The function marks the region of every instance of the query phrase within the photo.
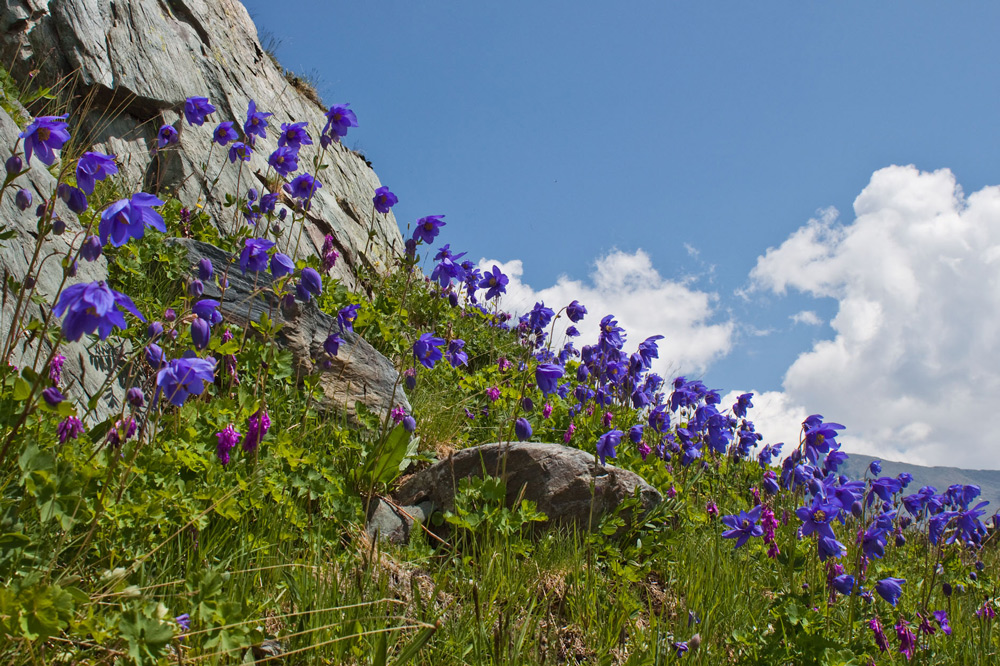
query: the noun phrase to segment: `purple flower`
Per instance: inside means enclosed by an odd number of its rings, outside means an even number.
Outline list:
[[[498,266],[494,265],[491,270],[484,271],[483,279],[479,282],[479,288],[488,290],[484,297],[487,300],[497,297],[501,294],[506,292],[506,287],[509,282],[508,277],[502,273]]]
[[[887,651],[889,647],[887,638],[879,621],[877,615],[869,620],[869,627],[872,629],[876,644],[882,652]]]
[[[253,151],[251,147],[244,142],[236,141],[229,149],[228,154],[228,158],[231,163],[242,160],[243,161],[250,161]]]
[[[267,432],[271,424],[268,413],[263,410],[259,410],[248,418],[248,432],[243,444],[243,450],[248,453],[254,452]]]
[[[382,186],[376,189],[373,201],[375,209],[380,213],[386,214],[398,202],[398,198],[386,186]]]
[[[603,434],[597,441],[597,453],[600,458],[601,465],[604,465],[607,457],[616,458],[616,453],[615,449],[619,445],[623,432],[614,428]]]
[[[61,183],[58,187],[57,192],[58,196],[66,203],[68,208],[75,213],[80,214],[87,210],[88,204],[86,194],[80,189],[65,183]],[[53,222],[54,227],[60,221],[56,218]]]
[[[495,402],[499,398],[501,393],[499,388],[495,386],[488,388],[486,392],[487,397],[491,402]]]
[[[518,441],[529,441],[532,435],[532,428],[528,420],[522,417],[516,420],[514,428],[515,436]]]
[[[948,620],[947,611],[941,610],[932,612],[934,617],[942,631],[947,635],[951,635],[952,631],[949,625]]]
[[[6,175],[12,177],[12,178],[19,174],[23,168],[23,163],[21,159],[18,155],[11,155],[4,163]]]
[[[285,123],[281,124],[282,131],[277,142],[279,147],[288,147],[297,151],[304,145],[312,145],[313,141],[305,129],[309,122],[306,121],[291,124]]]
[[[260,272],[267,268],[269,259],[268,252],[276,244],[266,239],[254,238],[246,239],[244,248],[241,252],[240,259],[240,267],[243,273],[249,272]]]
[[[225,121],[220,123],[219,123],[213,133],[213,141],[221,146],[226,146],[229,142],[238,140],[239,136],[234,127],[234,121]]]
[[[291,273],[295,271],[295,265],[292,259],[284,253],[277,252],[270,258],[270,270],[273,277],[278,278]]]
[[[322,278],[316,270],[308,267],[302,269],[300,280],[301,286],[309,293],[317,296],[322,293]]]
[[[882,598],[895,607],[902,594],[902,584],[907,582],[903,579],[889,577],[876,582],[874,589]]]
[[[266,138],[266,129],[268,125],[267,119],[273,115],[272,113],[257,111],[255,100],[250,100],[248,108],[247,119],[243,125],[244,133],[248,136],[257,136],[261,138]]]
[[[293,198],[304,200],[311,199],[317,189],[321,188],[322,184],[311,175],[307,173],[303,173],[293,179],[290,183],[286,183],[283,188],[286,193]]]
[[[179,135],[177,130],[171,125],[165,124],[159,130],[157,136],[158,149],[163,149],[170,145],[177,143],[179,140]]]
[[[69,115],[65,114],[61,116],[41,116],[34,119],[19,136],[24,142],[24,147],[26,160],[29,165],[33,154],[37,154],[38,159],[47,165],[52,165],[55,160],[55,150],[60,150],[66,142],[70,140],[67,123],[63,122]]]
[[[835,577],[830,581],[834,589],[841,594],[846,595],[850,595],[854,589],[855,583],[855,579],[853,576],[844,574]]]
[[[57,432],[60,443],[64,443],[69,439],[77,439],[85,430],[82,422],[76,416],[68,416],[57,425]]]
[[[434,367],[435,363],[444,356],[440,348],[445,344],[445,339],[434,337],[432,333],[425,333],[413,344],[413,353],[418,362],[430,369]]]
[[[457,367],[461,365],[465,365],[468,361],[468,355],[463,350],[465,343],[462,339],[454,339],[449,342],[448,350],[445,355],[448,361],[453,367]]]
[[[416,428],[416,421],[412,415],[407,415],[403,417],[401,422],[405,431],[409,433],[413,433]]]
[[[91,235],[84,239],[80,249],[80,256],[90,262],[94,261],[102,255],[102,244],[100,240],[97,236]]]
[[[576,323],[582,320],[587,313],[587,309],[581,304],[577,300],[573,300],[566,308],[566,313],[571,322]]]
[[[882,469],[881,460],[872,460],[869,465],[869,470],[873,476],[877,476],[881,473]]]
[[[899,652],[905,656],[908,660],[912,659],[916,645],[916,638],[913,631],[908,628],[909,622],[901,618],[895,626],[896,633],[900,643]]]
[[[535,372],[536,384],[545,396],[556,392],[557,388],[557,382],[564,374],[563,368],[557,365],[548,363],[543,363],[538,365]]]
[[[337,316],[337,321],[341,331],[348,330],[353,331],[353,324],[357,317],[357,313],[360,308],[360,304],[351,304],[339,310]]]
[[[192,311],[201,319],[207,322],[212,326],[222,322],[223,318],[218,309],[220,305],[219,301],[212,299],[201,299],[192,306]]]
[[[268,160],[269,165],[274,168],[277,173],[283,177],[286,177],[298,169],[298,155],[297,151],[289,147],[278,147],[270,156]]]
[[[206,348],[210,340],[211,332],[211,328],[208,322],[201,318],[197,318],[190,324],[190,332],[193,344],[196,349],[201,350]]]
[[[331,356],[337,356],[340,345],[344,343],[344,341],[338,334],[334,333],[328,336],[324,342],[323,345],[324,350]]]
[[[737,538],[734,549],[742,546],[752,537],[758,537],[763,535],[763,527],[758,524],[763,506],[758,505],[749,512],[740,511],[739,515],[726,515],[721,518],[722,523],[731,529],[722,533],[722,538]]]
[[[156,383],[159,391],[174,405],[179,407],[183,405],[189,395],[202,395],[206,384],[214,381],[216,362],[215,358],[207,358],[187,357],[172,360],[162,369],[157,374]]]
[[[95,186],[95,181],[101,181],[114,174],[118,173],[114,155],[106,155],[95,152],[87,152],[79,159],[76,170],[77,186],[87,194],[92,194]]]
[[[350,127],[358,127],[358,122],[355,114],[349,107],[349,103],[332,105],[326,113],[327,122],[323,130],[324,135],[330,132],[338,137],[346,136],[347,132]]]
[[[230,462],[230,452],[238,444],[242,434],[235,430],[234,425],[230,424],[221,431],[216,433],[217,441],[217,456],[223,466]]]
[[[49,377],[54,385],[59,385],[61,378],[61,374],[63,366],[66,360],[66,357],[57,353],[51,360],[49,364]]]
[[[421,241],[427,244],[431,244],[440,231],[440,228],[446,224],[442,219],[445,215],[434,215],[421,218],[417,221],[417,225],[413,234],[413,239],[417,241]]]
[[[814,532],[823,537],[835,539],[835,535],[829,522],[837,516],[841,509],[839,505],[826,502],[822,496],[815,497],[811,506],[798,508],[795,512],[803,523],[801,536],[805,537]]]
[[[142,408],[145,403],[145,397],[141,388],[137,387],[131,387],[128,391],[126,395],[127,402],[135,408]]]
[[[210,280],[214,272],[214,267],[211,260],[207,257],[201,259],[198,264],[198,271],[199,279],[206,281]]]
[[[143,237],[147,226],[163,232],[167,232],[162,215],[153,210],[152,206],[160,206],[165,203],[153,195],[140,192],[135,194],[129,199],[120,200],[110,206],[102,213],[99,225],[99,234],[102,245],[109,243],[114,247],[120,247],[132,238],[138,239]]]
[[[63,323],[63,335],[69,341],[79,341],[84,334],[89,335],[96,330],[102,340],[107,338],[114,328],[125,329],[127,324],[119,307],[123,308],[145,322],[145,319],[128,297],[108,287],[104,281],[92,282],[94,283],[72,285],[63,291],[53,311],[55,315],[61,317],[66,313]]]
[[[52,407],[56,407],[57,405],[65,400],[64,396],[56,387],[50,387],[42,390],[42,397],[47,404]]]
[[[156,343],[151,343],[145,347],[145,358],[147,362],[153,369],[158,370],[165,366],[165,355],[162,349]]]
[[[186,99],[183,111],[188,124],[201,126],[205,123],[206,117],[216,111],[216,107],[212,105],[206,97],[190,97]]]

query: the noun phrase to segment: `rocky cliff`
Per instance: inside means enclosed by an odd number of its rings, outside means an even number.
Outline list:
[[[267,156],[276,148],[279,124],[306,121],[315,144],[303,149],[302,166],[320,151],[319,133],[326,121],[323,108],[313,96],[294,87],[261,46],[254,25],[244,6],[236,0],[7,0],[0,9],[0,60],[19,79],[63,88],[88,142],[119,158],[125,180],[148,192],[173,191],[185,202],[201,201],[224,224],[231,224],[232,210],[224,216],[220,198],[237,190],[237,169],[222,169],[215,187],[210,187],[225,158],[222,149],[209,154],[214,124],[230,119],[242,126],[251,99],[261,110],[274,113],[267,138],[259,140],[254,155],[242,174],[245,192],[248,178],[258,190],[266,188]],[[298,254],[316,253],[330,233],[342,258],[331,274],[352,285],[354,273],[362,262],[383,266],[388,248],[403,244],[393,215],[373,215],[373,192],[381,183],[363,158],[335,142],[325,155],[330,167],[318,174],[322,185],[313,200]],[[182,104],[188,96],[207,96],[218,111],[204,126],[191,126],[183,121]],[[162,124],[172,124],[181,134],[177,148],[156,154],[157,133]],[[373,219],[378,242],[363,255]]]
[[[234,209],[222,206],[226,195],[254,187],[262,192],[277,189],[276,181],[267,182],[268,156],[276,147],[281,124],[306,121],[315,144],[301,149],[300,170],[315,173],[322,186],[313,197],[301,234],[298,227],[285,230],[298,257],[316,254],[329,234],[341,258],[329,273],[351,288],[358,287],[354,276],[362,264],[382,271],[389,255],[402,249],[402,240],[393,215],[374,214],[372,196],[381,183],[364,158],[335,142],[326,149],[322,160],[330,166],[316,173],[312,160],[322,152],[319,139],[325,111],[315,97],[292,86],[259,43],[255,27],[244,7],[235,0],[6,0],[0,4],[0,61],[21,87],[51,86],[57,93],[56,108],[33,102],[26,110],[7,98],[19,120],[0,108],[0,151],[14,147],[20,127],[30,116],[68,112],[77,152],[91,149],[116,155],[120,170],[117,178],[123,191],[174,194],[186,205],[202,205],[223,232],[232,229],[237,219]],[[83,399],[104,394],[92,415],[100,420],[117,412],[124,397],[122,388],[110,379],[126,350],[85,338],[78,343],[63,343],[70,394]],[[355,398],[378,410],[407,399],[394,390],[396,374],[389,362],[360,340],[336,376],[351,379],[350,389],[332,383],[327,394],[351,415]],[[0,250],[0,271],[18,281],[25,277],[36,242],[34,207],[20,212],[9,190],[0,202],[0,221],[16,233]],[[273,112],[266,138],[258,139],[253,157],[242,169],[230,168],[224,149],[212,145],[212,132],[218,122],[232,119],[241,128],[251,99],[261,111]],[[70,234],[47,237],[41,249],[42,267],[35,275],[37,293],[28,315],[44,317],[65,277],[58,259],[67,252]],[[37,158],[17,185],[31,190],[36,203],[50,195],[57,181]],[[184,122],[183,103],[190,96],[206,96],[218,109],[202,127]],[[35,363],[38,342],[25,330],[6,359],[18,367]],[[79,272],[70,282],[103,280],[108,274],[103,257],[92,263],[80,261]],[[6,289],[0,312],[0,339],[7,339],[17,300]],[[179,143],[157,151],[157,133],[162,124],[172,125],[180,133]],[[75,215],[58,199],[56,212],[75,232]],[[299,362],[309,366],[309,345],[303,342]],[[369,228],[374,230],[374,241],[369,244]]]

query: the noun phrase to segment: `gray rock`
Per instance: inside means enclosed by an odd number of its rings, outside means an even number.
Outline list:
[[[413,505],[428,501],[440,510],[453,510],[455,492],[461,480],[468,477],[506,476],[507,503],[511,506],[519,497],[534,502],[538,510],[546,514],[550,523],[575,525],[579,529],[596,529],[601,517],[614,510],[638,489],[643,511],[648,511],[661,502],[662,498],[658,491],[633,472],[599,464],[592,455],[578,449],[557,444],[539,443],[491,443],[462,450],[409,478],[396,493],[397,504]]]
[[[366,532],[369,538],[373,540],[387,541],[396,544],[403,544],[408,542],[415,523],[425,524],[434,509],[430,502],[424,502],[415,506],[395,506],[379,498],[375,498],[369,507],[366,525]]]
[[[316,95],[290,80],[262,48],[255,27],[243,5],[234,0],[70,0],[5,0],[0,6],[0,60],[23,83],[31,74],[34,85],[55,85],[71,94],[71,130],[85,147],[116,154],[121,165],[121,180],[127,189],[159,193],[174,192],[187,204],[200,200],[222,231],[242,222],[221,205],[226,194],[244,193],[251,186],[263,191],[267,186],[268,156],[276,147],[281,123],[306,121],[315,144],[301,149],[300,170],[313,172],[312,159],[321,153],[319,135],[326,121]],[[363,264],[382,271],[403,244],[394,216],[375,214],[371,197],[380,183],[364,157],[335,142],[324,154],[329,167],[317,174],[322,186],[315,196],[303,227],[285,228],[291,241],[287,253],[299,258],[318,252],[326,233],[332,235],[343,259],[330,271],[346,285],[356,290],[355,275]],[[253,158],[241,168],[229,164],[224,149],[211,150],[213,131],[218,122],[232,120],[242,128],[249,100],[255,100],[259,110],[273,112],[266,138],[258,140]],[[183,101],[190,96],[206,96],[218,109],[203,126],[189,126],[182,116]],[[157,154],[156,135],[162,124],[173,124],[180,133],[180,144]],[[366,254],[370,227],[375,237]]]
[[[321,370],[320,384],[325,398],[320,407],[342,410],[351,422],[357,424],[355,403],[361,402],[371,410],[383,415],[397,405],[411,411],[398,373],[392,363],[355,332],[345,331],[341,336],[344,340],[336,357],[329,357],[323,349],[323,343],[330,333],[338,330],[335,319],[320,310],[314,300],[304,304],[296,301],[290,307],[281,304],[273,291],[273,280],[268,272],[242,274],[236,258],[213,245],[189,239],[171,239],[170,243],[176,243],[187,249],[189,262],[194,266],[203,258],[210,258],[220,279],[228,279],[228,287],[223,295],[214,279],[205,284],[204,297],[221,301],[221,310],[226,319],[244,327],[251,321],[259,321],[265,313],[273,322],[283,324],[275,341],[292,352],[300,377]]]

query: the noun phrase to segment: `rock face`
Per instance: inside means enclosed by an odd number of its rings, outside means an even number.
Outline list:
[[[615,509],[638,489],[643,511],[648,511],[663,500],[659,492],[634,473],[611,466],[603,466],[596,462],[593,456],[581,450],[557,444],[537,443],[492,443],[462,450],[413,476],[404,483],[395,496],[399,505],[415,505],[429,501],[436,509],[452,511],[457,487],[462,479],[485,474],[500,476],[505,470],[508,505],[520,497],[534,502],[539,510],[547,515],[550,523],[575,526],[581,529],[596,528],[601,517]]]
[[[9,187],[0,201],[0,227],[13,232],[14,236],[8,240],[0,240],[0,275],[3,279],[4,294],[0,302],[0,348],[7,341],[16,309],[21,313],[19,319],[23,326],[29,315],[42,318],[51,305],[61,283],[88,282],[107,279],[107,265],[103,256],[94,262],[79,262],[76,278],[67,278],[60,262],[69,250],[68,233],[62,236],[48,235],[41,244],[39,256],[43,268],[37,275],[35,291],[38,302],[23,303],[17,308],[17,293],[6,289],[8,275],[19,282],[24,279],[35,250],[37,219],[34,214],[35,206],[41,200],[37,192],[51,193],[55,186],[55,178],[36,160],[28,172],[16,180],[18,186],[35,191],[33,204],[25,211],[18,210],[14,202],[13,193]],[[64,343],[59,350],[66,358],[61,386],[64,392],[80,404],[86,404],[93,395],[101,395],[92,415],[96,421],[104,420],[119,410],[124,403],[125,387],[118,381],[112,381],[106,389],[102,390],[111,370],[131,351],[121,346],[86,338],[80,341]],[[22,333],[11,347],[6,360],[18,368],[35,365],[35,357],[39,356],[39,366],[47,359],[51,348],[47,345],[39,351],[37,341]],[[16,143],[20,128],[4,110],[0,109],[0,147],[9,147]],[[76,218],[58,198],[55,212],[70,221]]]
[[[356,403],[361,402],[372,411],[383,414],[395,406],[403,406],[409,413],[410,407],[397,372],[390,361],[354,332],[345,330],[341,335],[344,341],[335,357],[329,357],[323,349],[323,343],[331,332],[339,332],[334,318],[321,311],[314,301],[283,306],[273,292],[273,280],[268,272],[243,274],[232,256],[215,246],[190,239],[175,239],[171,241],[187,248],[189,262],[195,266],[203,258],[209,258],[220,276],[225,275],[229,285],[223,295],[214,281],[206,282],[204,297],[222,301],[220,308],[226,320],[244,327],[266,314],[273,322],[283,324],[275,342],[292,351],[298,371],[304,376],[321,368],[320,385],[326,398],[321,407],[342,409],[350,421],[356,424]]]
[[[253,22],[238,0],[5,0],[0,3],[0,62],[24,88],[52,86],[59,100],[55,107],[36,104],[20,112],[22,125],[33,115],[68,112],[73,142],[61,152],[69,159],[89,149],[116,155],[120,172],[115,178],[124,196],[138,191],[177,196],[189,207],[199,201],[224,233],[244,221],[223,204],[227,195],[244,196],[249,189],[280,191],[280,181],[268,173],[267,158],[276,147],[281,124],[306,121],[315,144],[301,148],[299,172],[312,172],[321,183],[302,224],[285,225],[283,238],[300,239],[285,251],[299,258],[316,253],[329,233],[341,258],[330,273],[348,288],[357,289],[356,272],[363,266],[385,271],[389,258],[403,249],[394,216],[374,213],[372,197],[380,182],[363,157],[334,142],[324,152],[318,137],[326,121],[317,98],[294,87],[260,45]],[[396,370],[368,344],[349,333],[344,348],[322,380],[327,400],[346,407],[350,419],[357,400],[377,410],[392,404],[407,404],[401,390],[391,399]],[[110,392],[100,390],[127,350],[87,338],[60,349],[67,358],[63,387],[80,402],[101,391],[103,398],[91,416],[101,420],[115,413],[123,403],[124,388],[113,381]],[[25,212],[16,209],[10,189],[0,202],[0,222],[14,230],[15,238],[2,242],[0,269],[18,280],[24,278],[35,247],[34,205]],[[266,138],[258,139],[250,162],[230,164],[224,148],[211,148],[216,123],[231,120],[241,129],[252,99],[260,111],[272,112]],[[29,303],[33,316],[47,310],[65,277],[59,259],[67,253],[67,241],[80,229],[75,217],[60,200],[56,211],[68,224],[66,237],[46,237],[40,255],[47,258],[37,276],[39,303]],[[309,372],[331,321],[316,309],[291,314],[284,340],[305,372]],[[56,180],[37,159],[16,185],[29,189],[36,204],[52,193]],[[190,126],[182,116],[183,101],[190,96],[206,96],[218,109],[203,126]],[[93,263],[80,262],[77,275],[65,284],[107,279],[107,265],[102,257]],[[20,131],[14,118],[0,108],[0,150],[12,149]],[[23,334],[6,359],[19,367],[33,362],[38,351]],[[7,293],[0,310],[0,342],[11,330],[16,298]],[[164,123],[177,128],[180,143],[157,151],[157,132]],[[329,165],[316,173],[313,158]],[[233,318],[246,317],[245,311],[227,311]],[[267,307],[260,302],[253,305],[255,314]]]
[[[295,258],[316,253],[329,233],[343,258],[331,274],[353,288],[356,271],[363,263],[381,269],[392,251],[402,250],[402,240],[393,215],[374,214],[372,198],[380,181],[363,158],[337,143],[322,151],[318,137],[326,121],[317,98],[293,86],[260,45],[255,27],[243,5],[234,0],[7,0],[0,4],[0,60],[20,82],[30,77],[36,85],[54,85],[70,103],[72,133],[84,141],[81,147],[116,154],[122,166],[122,178],[133,189],[156,193],[175,192],[186,204],[201,200],[223,230],[233,225],[233,211],[220,206],[227,194],[245,194],[248,188],[275,189],[277,183],[267,177],[269,156],[276,147],[281,124],[306,121],[315,144],[301,149],[300,170],[315,174],[323,184],[312,200]],[[235,121],[235,128],[243,127],[250,99],[263,111],[272,112],[266,139],[258,139],[252,159],[241,168],[228,163],[225,149],[211,150],[213,129],[220,121]],[[189,96],[206,96],[218,109],[203,126],[190,126],[182,117],[183,102]],[[157,131],[164,124],[173,125],[180,133],[180,143],[157,153]],[[311,161],[322,152],[329,167],[316,174]],[[373,246],[365,253],[370,227],[374,233]],[[297,226],[287,231],[293,239],[300,233]]]

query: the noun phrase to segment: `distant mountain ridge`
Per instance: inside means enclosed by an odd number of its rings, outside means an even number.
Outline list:
[[[840,466],[839,472],[856,479],[863,478],[872,460],[882,460],[882,472],[880,476],[897,476],[903,472],[907,472],[913,476],[913,480],[905,492],[909,494],[926,485],[935,486],[940,493],[953,484],[978,485],[982,491],[981,500],[988,500],[987,517],[1000,509],[1000,470],[974,470],[941,466],[929,467],[886,460],[870,456],[852,453],[846,462]]]

